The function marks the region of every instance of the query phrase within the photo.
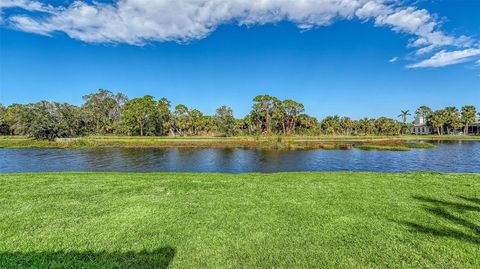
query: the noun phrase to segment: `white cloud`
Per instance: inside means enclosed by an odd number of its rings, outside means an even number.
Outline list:
[[[443,50],[437,53],[430,58],[415,64],[409,65],[408,68],[414,68],[437,67],[441,67],[461,63],[469,61],[480,55],[480,49],[476,49],[472,48],[472,49],[459,50],[455,51],[447,51]]]
[[[417,56],[432,53],[446,47],[464,49],[471,47],[474,41],[466,36],[451,36],[442,31],[436,17],[426,10],[404,5],[404,0],[118,0],[113,3],[77,0],[68,6],[50,6],[38,1],[24,0],[0,0],[0,11],[14,7],[46,13],[40,17],[27,12],[17,12],[9,15],[3,14],[3,23],[20,30],[46,35],[56,32],[63,32],[75,39],[93,43],[124,43],[140,45],[153,41],[168,41],[185,42],[206,37],[220,25],[228,23],[235,23],[241,25],[251,25],[273,23],[285,20],[297,24],[300,29],[306,30],[317,27],[327,26],[338,20],[354,20],[373,21],[377,27],[388,27],[397,32],[409,34],[413,37],[408,47],[415,48]]]
[[[0,3],[0,9],[12,8],[16,7],[17,8],[21,8],[26,10],[37,11],[47,12],[51,11],[52,7],[41,3],[41,2],[26,0],[1,0]]]
[[[17,29],[30,32],[47,33],[58,31],[64,32],[73,38],[88,42],[105,42],[137,44],[143,44],[150,41],[177,41],[181,42],[203,38],[216,29],[219,25],[230,22],[234,22],[244,25],[263,24],[287,20],[294,22],[302,29],[331,24],[337,18],[349,19],[354,17],[354,12],[369,0],[305,0],[301,1],[293,0],[186,0],[179,1],[173,0],[120,0],[112,4],[105,4],[94,2],[90,4],[83,1],[77,1],[65,8],[59,8],[50,16],[40,18],[24,14],[14,15],[9,18],[10,24]],[[26,1],[10,0],[10,8],[17,1],[19,7],[27,7]]]
[[[383,0],[221,0],[120,0],[112,4],[94,2],[90,4],[83,1],[76,1],[68,7],[57,7],[51,16],[39,18],[23,14],[10,17],[11,24],[21,30],[34,32],[39,29],[40,33],[59,31],[64,32],[74,38],[89,42],[120,42],[138,44],[150,41],[184,41],[203,38],[223,23],[234,22],[241,24],[262,24],[286,20],[294,22],[302,29],[328,25],[339,19],[355,19],[374,20],[377,26],[389,26],[395,31],[408,33],[417,36],[416,46],[440,45],[450,45],[455,43],[456,39],[438,30],[438,24],[428,11],[411,7],[395,7],[388,3],[396,3],[400,1]],[[31,10],[54,9],[35,1],[23,0],[3,0],[0,7],[6,8],[15,6]]]
[[[390,59],[389,62],[392,63],[396,62],[398,59],[398,57],[394,57]]]

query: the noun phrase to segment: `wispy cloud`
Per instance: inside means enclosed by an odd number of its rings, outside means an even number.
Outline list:
[[[398,59],[398,57],[394,57],[390,59],[389,62],[392,63],[396,62]]]
[[[449,35],[442,30],[435,16],[425,9],[405,5],[405,1],[397,0],[264,0],[151,0],[147,1],[133,0],[119,0],[111,3],[78,0],[67,6],[48,6],[39,1],[23,0],[1,0],[0,11],[14,7],[48,13],[39,17],[26,12],[18,12],[3,16],[3,23],[20,30],[46,35],[56,32],[63,32],[75,39],[93,43],[124,43],[140,45],[153,41],[168,41],[185,42],[206,37],[219,26],[226,23],[236,23],[240,25],[251,25],[272,23],[285,20],[295,23],[303,30],[329,25],[339,20],[350,20],[357,19],[374,22],[376,27],[388,27],[397,32],[409,34],[413,37],[408,46],[415,49],[417,56],[426,55],[445,48],[467,49],[473,46],[474,41],[470,37]],[[411,66],[421,66],[422,62]]]
[[[480,49],[464,49],[466,50],[448,51],[442,50],[434,55],[430,58],[415,64],[409,65],[408,68],[416,68],[437,67],[441,67],[461,63],[469,61],[475,59],[475,57],[480,57]]]
[[[27,10],[33,11],[50,12],[54,10],[50,5],[47,5],[37,1],[23,0],[4,0],[0,1],[0,11],[1,9],[14,8],[21,8]]]

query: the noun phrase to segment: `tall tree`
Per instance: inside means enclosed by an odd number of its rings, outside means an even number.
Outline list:
[[[443,135],[443,130],[447,120],[446,110],[438,110],[433,112],[432,112],[429,117],[429,121],[432,127],[436,129],[438,135]]]
[[[84,119],[93,133],[102,134],[113,133],[115,130],[115,125],[121,116],[121,107],[127,102],[128,98],[121,93],[114,94],[106,89],[100,89],[95,93],[83,96],[85,102],[82,108]]]
[[[171,122],[172,114],[170,110],[171,104],[169,100],[165,98],[161,98],[157,103],[158,114],[158,130],[157,132],[161,135],[166,135],[171,126]]]
[[[429,121],[430,117],[433,112],[431,108],[427,106],[421,106],[416,110],[415,115],[418,118],[422,118],[428,126],[431,126],[431,124]]]
[[[224,106],[222,106],[218,108],[217,107],[216,112],[214,117],[216,126],[217,126],[218,130],[227,136],[232,136],[235,132],[235,119],[233,115],[233,111],[230,107]]]
[[[83,135],[86,131],[85,127],[85,123],[81,117],[81,110],[79,107],[66,103],[54,103],[55,109],[58,115],[56,116],[58,121],[57,124],[59,129],[62,130],[62,135],[66,137],[73,137]]]
[[[431,108],[427,106],[421,106],[416,110],[415,115],[417,116],[425,118],[428,118],[432,112],[433,112]]]
[[[189,120],[188,126],[188,130],[190,135],[198,135],[201,130],[201,128],[203,124],[203,113],[197,109],[192,109],[188,111],[188,122]]]
[[[353,121],[348,117],[341,117],[340,120],[340,125],[343,131],[343,135],[349,136],[351,133],[353,126]]]
[[[253,99],[254,103],[252,109],[257,116],[264,126],[264,131],[268,134],[272,133],[272,119],[280,101],[278,98],[267,95],[258,95]]]
[[[363,118],[358,121],[358,133],[364,135],[374,135],[376,132],[375,119],[367,118]]]
[[[57,113],[55,113],[55,105],[52,103],[46,101],[42,101],[35,104],[30,105],[33,117],[28,129],[28,134],[38,139],[45,139],[52,140],[59,137],[63,137],[63,133],[59,130],[58,126],[58,122],[61,120]]]
[[[298,116],[298,120],[297,129],[300,134],[315,135],[321,134],[320,133],[320,125],[318,121],[315,117],[310,116],[306,114],[302,114]]]
[[[280,105],[281,113],[283,117],[282,121],[282,125],[284,134],[292,134],[295,128],[298,118],[299,115],[304,112],[304,105],[295,101],[287,99],[287,100],[282,101],[279,105]]]
[[[214,116],[204,115],[203,115],[200,122],[201,124],[199,127],[199,132],[203,135],[213,135],[217,133],[218,131],[218,129],[216,125]],[[232,127],[235,128],[235,126]]]
[[[44,101],[42,101],[37,103],[29,105],[28,108],[30,112],[30,116],[26,130],[26,134],[39,139],[45,139],[52,140],[56,138],[77,136],[82,134],[81,131],[80,109],[78,107],[65,103],[59,103]]]
[[[252,111],[242,119],[241,124],[241,128],[245,133],[250,135],[255,134],[261,132],[261,122],[257,117],[256,111]]]
[[[381,117],[375,120],[376,134],[379,135],[399,135],[402,128],[402,125],[405,125],[405,123],[402,124],[395,120],[384,117]]]
[[[447,133],[450,134],[456,130],[457,129],[462,127],[462,125],[459,110],[455,107],[447,107],[443,110],[445,111],[446,120],[445,124],[447,125]]]
[[[138,133],[142,136],[146,135],[150,135],[154,133],[157,121],[159,117],[159,113],[157,107],[157,102],[155,101],[153,96],[147,95],[141,98],[136,98],[132,99],[125,104],[122,109],[123,115],[123,119],[126,129],[131,133]]]
[[[0,135],[9,135],[10,133],[10,127],[7,122],[6,116],[7,110],[7,108],[0,103]]]
[[[468,131],[469,125],[475,122],[476,120],[476,116],[477,114],[475,106],[469,105],[462,107],[461,114],[461,120],[464,126],[464,134],[467,135],[468,135]]]
[[[173,111],[172,128],[174,134],[184,135],[187,133],[189,126],[189,110],[184,104],[180,104],[175,107],[174,113]]]
[[[8,126],[10,131],[10,135],[28,135],[28,130],[33,116],[29,105],[16,104],[12,104],[7,107],[5,114],[5,121]]]
[[[407,121],[408,116],[412,115],[409,112],[409,110],[401,110],[401,114],[397,116],[401,118],[402,118],[402,122],[405,124]]]
[[[340,132],[341,126],[340,121],[340,117],[337,115],[333,116],[328,116],[321,121],[321,127],[324,134],[329,135],[338,135]]]

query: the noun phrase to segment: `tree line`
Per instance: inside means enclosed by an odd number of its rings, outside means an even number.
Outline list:
[[[251,112],[242,119],[235,118],[232,109],[226,106],[219,107],[214,115],[205,115],[199,110],[180,104],[172,108],[171,102],[165,98],[157,100],[152,96],[148,95],[138,98],[128,99],[123,93],[113,93],[103,88],[96,92],[83,97],[84,103],[80,107],[70,104],[44,101],[30,104],[13,104],[6,107],[0,104],[0,135],[24,135],[42,139],[50,139],[91,135],[107,135],[174,136],[204,136],[273,135],[397,135],[410,133],[410,125],[407,121],[409,111],[402,111],[402,121],[384,117],[353,120],[349,117],[331,116],[319,120],[304,113],[304,105],[293,100],[283,100],[267,95],[261,95],[254,97]],[[476,115],[475,106],[465,106],[460,112],[455,108],[433,111],[427,107],[420,107],[416,115],[424,115],[430,125],[443,133],[444,127],[448,126],[447,130],[463,127],[468,129],[468,125],[475,121]]]
[[[480,116],[480,113],[477,114],[476,107],[471,105],[465,105],[460,110],[455,107],[447,107],[443,109],[437,110],[433,110],[426,106],[422,106],[416,110],[415,115],[418,118],[424,118],[426,126],[432,128],[436,134],[440,135],[449,134],[453,134],[461,130],[464,134],[468,134],[469,126],[477,121],[477,116]]]

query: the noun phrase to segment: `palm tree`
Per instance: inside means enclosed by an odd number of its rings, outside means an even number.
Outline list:
[[[353,125],[353,121],[348,117],[343,117],[340,119],[340,123],[342,130],[343,128],[344,135],[349,136],[351,132]]]
[[[461,114],[461,118],[462,122],[464,125],[464,135],[468,135],[468,131],[469,125],[475,122],[476,120],[476,114],[477,114],[475,106],[468,105],[463,107],[462,106]]]
[[[449,134],[454,133],[456,129],[461,127],[462,125],[460,117],[460,114],[457,108],[455,107],[447,107],[444,109],[446,117],[447,133]]]
[[[429,118],[430,124],[431,122],[432,127],[436,129],[438,135],[443,135],[443,131],[446,120],[447,115],[445,110],[438,110],[431,113],[431,114]]]
[[[407,117],[411,115],[409,112],[409,110],[401,110],[401,114],[397,116],[400,117],[401,117],[404,124],[406,123],[407,119]]]

